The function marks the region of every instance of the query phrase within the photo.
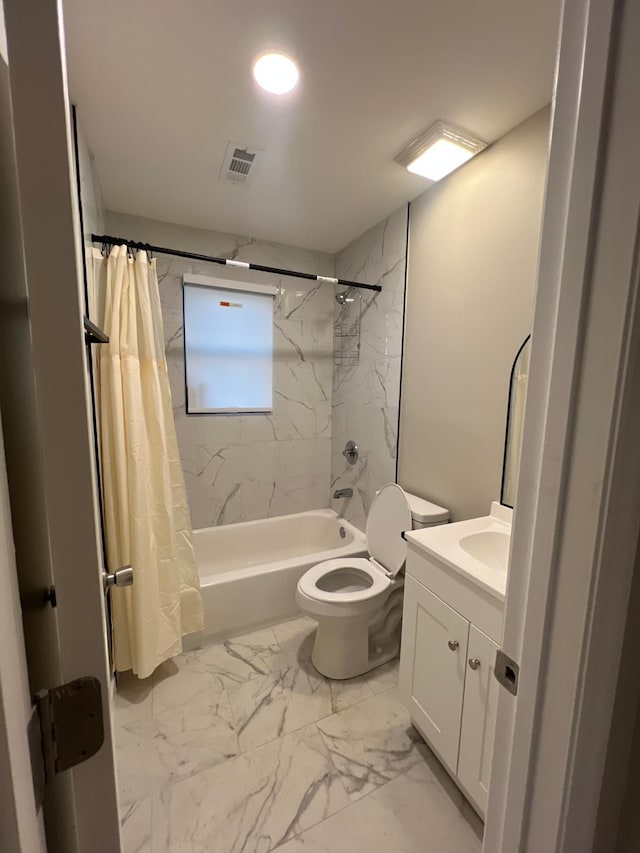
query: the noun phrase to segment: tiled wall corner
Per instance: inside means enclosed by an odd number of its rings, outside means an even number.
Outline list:
[[[403,208],[358,238],[336,256],[336,275],[342,278],[382,285],[380,293],[364,291],[353,292],[354,302],[334,306],[334,324],[343,328],[360,317],[360,346],[357,365],[335,365],[333,370],[331,490],[352,486],[354,498],[331,501],[331,507],[364,531],[369,507],[376,491],[385,483],[396,481],[396,467],[406,259],[407,207]],[[349,439],[356,440],[361,457],[353,467],[341,453]]]

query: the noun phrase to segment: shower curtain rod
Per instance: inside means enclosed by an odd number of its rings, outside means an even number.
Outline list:
[[[158,253],[208,262],[234,267],[275,274],[282,276],[288,276],[368,290],[381,291],[382,286],[357,282],[340,278],[318,275],[257,264],[167,248],[107,235],[91,234],[92,243],[100,243],[104,245],[124,245],[132,249]]]

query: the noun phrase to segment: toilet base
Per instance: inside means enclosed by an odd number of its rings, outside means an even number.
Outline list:
[[[314,666],[321,674],[331,679],[342,680],[359,676],[390,661],[398,655],[400,647],[400,628],[402,616],[402,600],[403,590],[400,585],[388,597],[383,607],[372,616],[341,618],[322,618],[318,623],[311,659]]]

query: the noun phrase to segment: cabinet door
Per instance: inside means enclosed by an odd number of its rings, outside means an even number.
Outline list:
[[[400,683],[401,696],[417,726],[453,774],[457,766],[469,624],[466,620],[411,577],[407,575],[405,583]]]
[[[495,655],[499,646],[471,624],[469,636],[466,683],[465,687],[458,769],[458,778],[484,816],[487,805],[495,727],[499,685],[494,676]]]

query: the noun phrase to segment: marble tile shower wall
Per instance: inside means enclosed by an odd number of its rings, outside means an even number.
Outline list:
[[[376,491],[387,482],[395,481],[396,465],[405,285],[407,218],[408,210],[404,207],[362,235],[336,256],[336,277],[383,285],[380,294],[362,291],[342,307],[334,303],[334,324],[343,329],[360,321],[360,346],[358,364],[349,366],[335,365],[333,373],[331,491],[337,488],[353,487],[354,498],[332,500],[331,506],[364,531],[368,510]],[[341,454],[348,439],[354,439],[360,448],[360,460],[352,467]]]
[[[334,286],[290,278],[279,279],[274,315],[274,411],[272,415],[185,415],[182,295],[182,276],[186,271],[219,277],[224,270],[217,265],[159,255],[157,260],[164,324],[166,350],[180,452],[183,463],[193,526],[197,528],[262,518],[328,506],[331,464],[331,417]],[[221,233],[194,229],[126,215],[106,213],[107,233],[185,250],[334,276],[334,258],[327,254]],[[273,278],[250,272],[253,281],[273,282]],[[223,277],[239,279],[244,274],[225,269]]]

